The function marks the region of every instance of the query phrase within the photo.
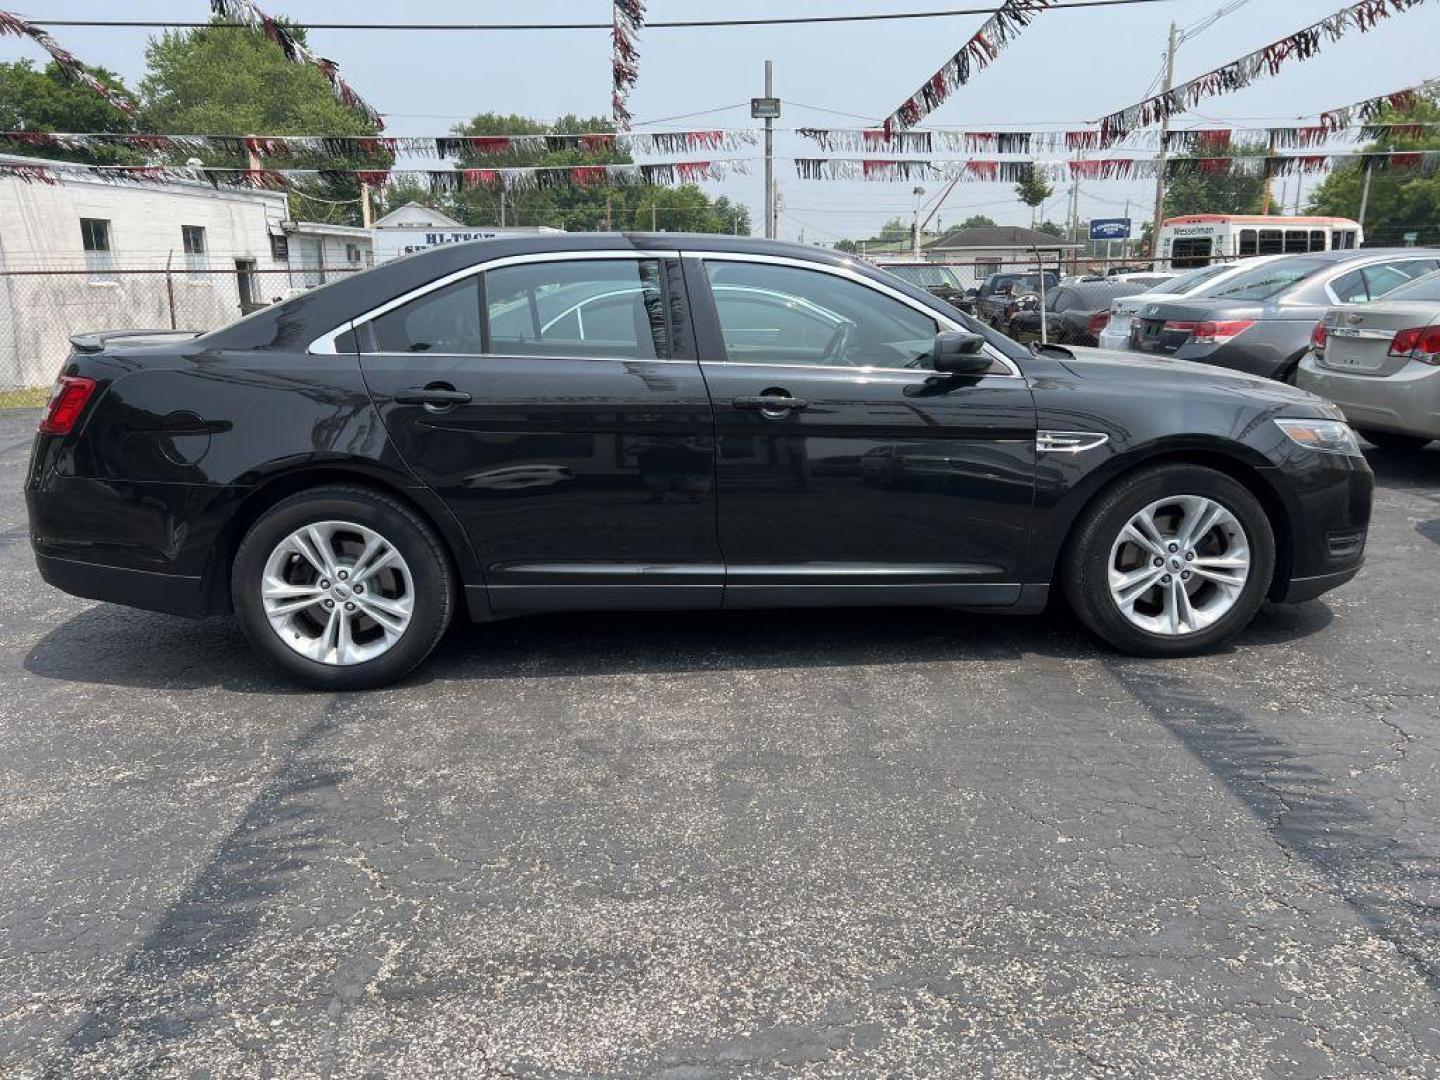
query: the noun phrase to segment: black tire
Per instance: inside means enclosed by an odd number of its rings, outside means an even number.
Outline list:
[[[272,506],[253,524],[240,545],[232,565],[231,590],[234,609],[252,646],[294,679],[312,687],[335,691],[368,689],[391,683],[403,677],[428,657],[447,629],[456,605],[457,583],[441,541],[432,527],[405,504],[383,493],[362,486],[326,485],[298,493]],[[346,666],[326,664],[301,655],[284,643],[268,620],[260,597],[260,583],[269,554],[286,537],[304,525],[327,520],[349,521],[375,531],[397,549],[409,568],[416,596],[411,620],[397,642],[376,658]]]
[[[1060,574],[1064,591],[1075,613],[1093,633],[1117,649],[1139,656],[1162,657],[1197,655],[1216,647],[1248,624],[1263,603],[1274,573],[1275,547],[1273,532],[1264,508],[1246,487],[1223,473],[1196,465],[1174,464],[1151,467],[1127,476],[1099,494],[1082,513],[1061,560]],[[1220,503],[1233,514],[1244,530],[1251,554],[1250,574],[1231,609],[1205,629],[1178,637],[1154,633],[1128,621],[1111,595],[1108,575],[1111,547],[1130,518],[1157,500],[1179,495],[1199,495]]]
[[[1382,450],[1404,452],[1418,451],[1427,445],[1431,440],[1425,437],[1413,435],[1381,431],[1359,430],[1359,434],[1368,442]]]

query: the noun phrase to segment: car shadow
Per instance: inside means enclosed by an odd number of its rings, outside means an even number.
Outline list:
[[[1062,602],[1036,616],[1007,616],[921,608],[856,608],[729,612],[581,613],[530,616],[486,624],[461,623],[452,628],[430,659],[397,686],[412,687],[439,680],[493,680],[795,668],[819,668],[936,662],[998,662],[1037,656],[1065,659],[1092,659],[1109,655]],[[236,620],[227,617],[195,621],[100,603],[79,613],[43,636],[23,659],[27,672],[46,679],[144,689],[179,690],[219,687],[233,692],[265,694],[316,693],[296,686],[249,648]],[[1294,606],[1266,605],[1250,626],[1220,652],[1301,639],[1325,630],[1334,617],[1323,601]]]
[[[1440,472],[1440,440],[1420,450],[1389,450],[1367,445],[1364,452],[1379,487],[1403,489],[1424,487],[1427,491],[1433,491]]]

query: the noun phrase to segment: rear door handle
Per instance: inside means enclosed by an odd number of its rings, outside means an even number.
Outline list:
[[[448,387],[429,387],[417,388],[413,387],[396,391],[392,399],[400,404],[417,404],[435,407],[447,407],[471,402],[472,398],[470,393],[456,390]]]
[[[778,413],[792,411],[800,411],[809,407],[809,401],[783,395],[765,394],[767,395],[743,396],[732,399],[732,405],[736,410],[758,411],[770,413]]]

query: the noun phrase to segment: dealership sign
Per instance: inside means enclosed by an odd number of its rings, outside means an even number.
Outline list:
[[[444,245],[509,236],[533,235],[533,229],[522,232],[500,229],[439,229],[432,227],[418,226],[414,227],[384,227],[373,230],[375,262],[379,263]]]
[[[1098,241],[1121,240],[1129,239],[1131,235],[1131,218],[1114,218],[1110,219],[1090,219],[1089,239]]]

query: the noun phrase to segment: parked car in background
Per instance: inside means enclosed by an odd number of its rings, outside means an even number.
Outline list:
[[[882,269],[932,294],[964,311],[970,311],[973,289],[968,289],[957,273],[950,267],[942,264],[923,262],[887,262],[875,264]]]
[[[998,321],[1012,301],[1019,296],[1039,292],[1042,272],[1046,291],[1053,289],[1062,284],[1059,271],[1047,269],[1041,272],[1003,272],[990,275],[982,284],[973,300],[973,315],[998,328]]]
[[[1313,327],[1331,305],[1367,303],[1440,267],[1440,253],[1416,248],[1327,251],[1276,258],[1215,284],[1184,300],[1144,303],[1132,321],[1130,349],[1210,364],[1291,382],[1309,346]]]
[[[1116,297],[1129,293],[1136,284],[1107,278],[1096,281],[1062,285],[1047,293],[1044,300],[1046,316],[1046,337],[1051,343],[1093,346],[1098,345],[1098,336],[1108,319],[1110,306]],[[1031,294],[1019,299],[1003,320],[1000,329],[1018,341],[1038,340],[1040,336],[1040,298]]]
[[[1232,277],[1263,261],[1268,261],[1275,257],[1266,256],[1249,259],[1242,263],[1215,263],[1184,272],[1133,296],[1123,296],[1112,303],[1108,322],[1099,336],[1099,345],[1103,348],[1122,350],[1129,348],[1131,320],[1137,310],[1146,303],[1153,303],[1184,299],[1199,294],[1207,287],[1219,284],[1228,277]]]
[[[1381,300],[1363,306],[1345,305],[1330,308],[1314,329],[1311,353],[1301,361],[1296,384],[1338,404],[1351,424],[1370,442],[1382,448],[1417,449],[1440,436],[1440,276],[1437,272],[1395,289]]]
[[[872,265],[812,248],[707,234],[539,234],[443,246],[348,277],[199,337],[116,331],[77,336],[40,423],[25,480],[31,544],[44,580],[75,595],[190,616],[235,613],[254,650],[300,681],[338,691],[393,682],[424,660],[460,612],[484,621],[535,612],[910,605],[1038,613],[1056,589],[1103,640],[1139,655],[1186,655],[1217,646],[1246,625],[1265,599],[1300,603],[1351,579],[1361,566],[1374,479],[1338,409],[1314,395],[1200,366],[1027,349]]]

